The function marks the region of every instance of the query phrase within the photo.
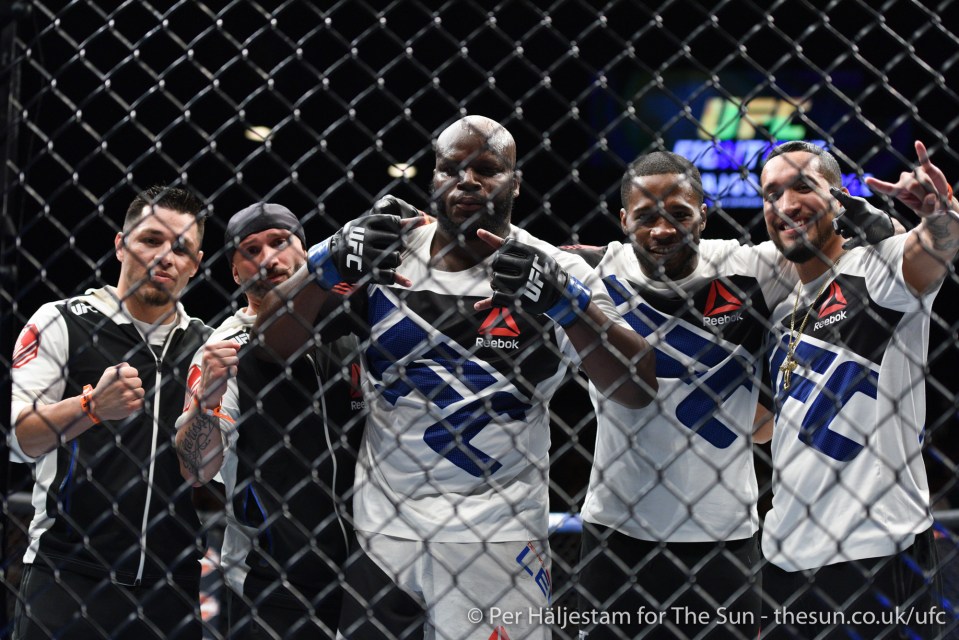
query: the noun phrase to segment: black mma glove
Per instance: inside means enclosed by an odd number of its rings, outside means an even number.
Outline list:
[[[873,206],[863,198],[851,196],[832,186],[829,191],[839,202],[844,209],[833,219],[833,226],[837,234],[848,240],[841,246],[846,251],[865,244],[876,244],[894,235],[895,231],[891,217],[886,213]]]
[[[354,284],[365,278],[369,278],[369,282],[380,284],[393,284],[395,280],[395,269],[400,265],[403,242],[399,215],[370,214],[352,221],[326,240],[309,248],[307,264],[309,271],[314,274],[320,287],[329,290],[341,282]]]
[[[423,216],[424,214],[408,203],[403,200],[391,195],[386,195],[374,203],[368,215],[384,214],[385,215],[395,215],[403,219],[415,218]]]
[[[554,258],[542,251],[509,237],[497,251],[492,262],[491,284],[493,289],[492,303],[493,307],[508,307],[519,301],[523,310],[534,315],[545,314],[558,324],[565,327],[575,322],[590,303],[591,293],[581,282],[561,268]]]

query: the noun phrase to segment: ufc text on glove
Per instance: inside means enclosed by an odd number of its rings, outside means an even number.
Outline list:
[[[551,256],[540,250],[510,238],[503,245],[496,253],[492,263],[491,283],[493,288],[492,305],[498,307],[507,307],[518,301],[524,311],[536,315],[545,314],[558,324],[565,327],[573,323],[588,306],[591,299],[591,291],[577,279],[569,275]]]
[[[402,244],[401,219],[394,215],[374,214],[350,222],[328,239],[310,248],[307,262],[309,271],[313,274],[320,287],[328,291],[341,282],[354,284],[366,278],[371,282],[382,284],[394,284],[397,268],[400,264]]]

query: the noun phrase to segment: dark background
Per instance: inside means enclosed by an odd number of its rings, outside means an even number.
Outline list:
[[[6,248],[18,267],[18,279],[3,291],[5,318],[18,328],[40,304],[118,279],[111,241],[135,192],[153,184],[183,184],[197,191],[210,206],[204,266],[183,300],[189,311],[215,325],[237,305],[227,264],[221,255],[223,225],[232,213],[258,200],[281,202],[302,217],[312,243],[364,211],[380,194],[393,193],[425,208],[432,161],[431,139],[451,121],[470,112],[502,121],[516,137],[523,182],[513,221],[552,243],[603,243],[618,238],[618,183],[627,162],[640,153],[696,135],[705,99],[766,96],[811,100],[812,108],[794,119],[811,138],[827,140],[850,173],[864,171],[893,180],[913,162],[912,140],[923,139],[950,180],[959,176],[959,156],[954,149],[959,108],[956,86],[958,5],[943,1],[936,10],[911,1],[885,2],[875,9],[857,1],[807,2],[614,2],[601,5],[573,0],[552,3],[288,2],[134,2],[117,9],[114,2],[43,0],[19,23],[14,56],[21,88],[5,133],[15,143],[8,165],[5,215],[16,231],[16,244]],[[955,487],[956,436],[957,282],[953,273],[936,300],[929,360],[929,474],[944,507]],[[574,381],[554,401],[553,511],[575,509],[582,502],[594,435],[590,406],[580,382]],[[711,194],[716,199],[705,236],[764,240],[759,210],[721,208],[722,194]],[[387,165],[411,162],[419,171],[411,180],[389,178]],[[247,140],[242,133],[255,124],[274,130],[266,143]],[[28,487],[28,477],[16,476],[10,490]],[[899,210],[908,227],[916,221]]]

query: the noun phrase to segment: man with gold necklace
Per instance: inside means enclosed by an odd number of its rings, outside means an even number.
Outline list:
[[[838,162],[830,153],[814,145],[799,141],[782,144],[770,153],[761,175],[765,219],[771,240],[796,267],[800,281],[794,293],[773,310],[770,362],[776,411],[772,451],[775,473],[773,507],[766,516],[762,545],[768,563],[764,577],[764,637],[847,637],[847,631],[869,638],[896,628],[917,637],[937,637],[945,617],[936,600],[936,563],[928,487],[921,454],[925,415],[924,366],[927,351],[931,303],[959,247],[959,206],[943,173],[931,162],[921,141],[915,145],[919,163],[913,172],[903,172],[895,184],[867,178],[872,190],[897,198],[921,216],[919,227],[870,247],[845,250],[832,225],[840,204],[852,202],[842,188]]]

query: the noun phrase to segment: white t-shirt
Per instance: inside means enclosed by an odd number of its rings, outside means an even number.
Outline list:
[[[891,238],[871,249],[857,248],[842,256],[835,280],[831,271],[815,281],[800,286],[774,310],[772,328],[775,348],[770,359],[778,412],[772,446],[775,473],[773,507],[764,520],[763,551],[768,560],[788,571],[816,568],[843,561],[891,555],[912,543],[914,536],[932,525],[927,480],[921,453],[925,419],[924,366],[928,349],[930,309],[936,290],[921,298],[910,292],[902,276],[902,257],[907,234]],[[797,330],[814,296],[827,280],[833,280],[816,302],[796,352],[797,365],[788,391],[783,390],[779,368],[785,360],[795,296],[801,295],[796,321]]]
[[[369,409],[367,428],[359,454],[354,511],[357,530],[433,542],[525,541],[546,539],[548,518],[549,400],[562,382],[569,364],[578,364],[578,357],[561,329],[549,319],[498,309],[476,312],[472,304],[492,294],[488,272],[491,258],[466,271],[448,272],[429,268],[430,247],[437,225],[428,225],[411,232],[399,272],[413,280],[411,289],[373,285],[368,290],[368,321],[372,338],[364,356],[364,393]],[[593,291],[593,302],[611,318],[616,312],[600,281],[581,258],[561,251],[514,226],[510,236],[552,254],[559,264]]]
[[[655,281],[644,274],[631,244],[611,242],[596,270],[625,320],[656,349],[658,389],[656,401],[643,409],[630,409],[604,399],[589,385],[598,423],[594,461],[583,511],[584,521],[606,526],[633,537],[647,541],[696,542],[744,539],[758,531],[757,503],[758,489],[754,468],[751,437],[762,377],[762,349],[769,310],[784,297],[796,279],[795,272],[769,242],[756,247],[741,246],[737,241],[702,240],[699,246],[700,259],[695,272],[680,280]]]

